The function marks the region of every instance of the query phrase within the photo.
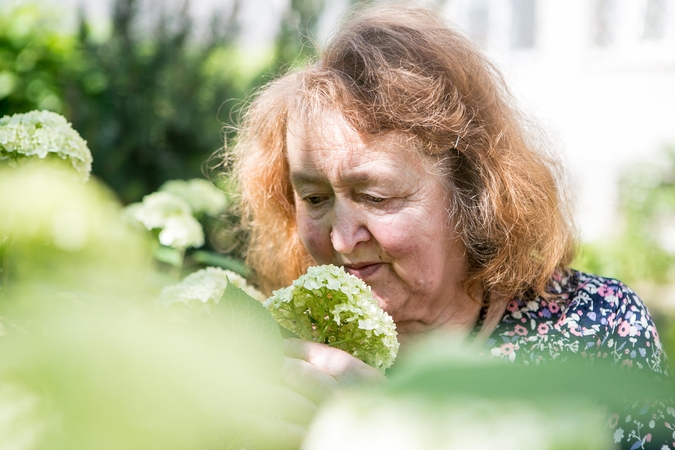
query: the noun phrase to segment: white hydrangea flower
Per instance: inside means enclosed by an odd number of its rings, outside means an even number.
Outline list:
[[[223,212],[226,208],[228,204],[228,199],[224,192],[220,190],[209,181],[205,179],[193,179],[189,180],[172,180],[165,182],[158,191],[170,193],[184,200],[191,208],[194,214],[198,215],[203,214],[214,217]]]
[[[202,308],[209,311],[211,307],[219,302],[228,284],[231,283],[244,291],[252,297],[260,301],[264,300],[264,295],[248,284],[245,278],[231,271],[215,267],[206,267],[187,276],[178,284],[168,286],[163,289],[160,296],[160,303],[164,305],[181,304],[193,309]]]
[[[159,238],[161,244],[181,249],[189,247],[201,247],[204,243],[204,232],[200,223],[193,217],[191,207],[182,199],[167,192],[155,192],[144,197],[142,202],[129,205],[126,209],[126,214],[141,223],[149,230],[160,229]]]
[[[158,237],[160,244],[176,248],[199,247],[203,245],[205,241],[204,232],[200,223],[192,215],[182,215],[168,218]]]
[[[35,157],[45,159],[51,156],[69,161],[84,181],[88,180],[91,171],[92,157],[86,142],[63,116],[49,111],[33,111],[23,114],[15,114],[11,116],[4,116],[0,121],[0,161],[7,161],[15,164],[29,157]]]
[[[265,305],[280,325],[295,333],[301,338],[330,345],[346,351],[370,365],[384,371],[392,365],[397,355],[399,344],[395,325],[391,316],[381,309],[372,295],[371,290],[362,280],[347,273],[341,268],[331,265],[310,267],[306,273],[294,281],[292,285],[273,292],[272,296],[266,300]]]

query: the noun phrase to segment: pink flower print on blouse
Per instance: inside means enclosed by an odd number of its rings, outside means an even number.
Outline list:
[[[501,345],[501,352],[504,356],[508,356],[512,354],[514,352],[515,348],[514,344],[512,343],[505,343]]]
[[[519,307],[519,303],[515,300],[511,300],[507,306],[507,311],[511,313],[515,312],[518,308]]]
[[[623,337],[627,336],[630,332],[630,328],[631,328],[630,324],[626,321],[622,321],[619,325],[618,329],[617,331],[620,336]]]
[[[528,330],[523,326],[521,325],[517,325],[514,327],[514,331],[517,335],[524,336],[528,334]]]

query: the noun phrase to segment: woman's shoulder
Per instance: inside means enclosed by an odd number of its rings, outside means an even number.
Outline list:
[[[562,273],[557,273],[552,276],[548,291],[551,296],[571,306],[577,303],[587,304],[591,307],[606,308],[618,308],[622,305],[633,303],[637,304],[644,308],[644,305],[635,292],[629,287],[619,280],[570,269]]]
[[[578,271],[571,271],[564,277],[557,277],[560,291],[565,293],[561,298],[563,302],[561,308],[563,313],[560,319],[571,331],[587,336],[602,336],[606,338],[635,338],[631,341],[641,340],[654,341],[660,345],[659,337],[647,307],[637,294],[629,287],[617,279],[594,275]]]
[[[551,280],[549,298],[539,297],[533,300],[515,299],[511,300],[500,323],[488,342],[491,355],[515,361],[519,360],[527,364],[556,360],[565,360],[571,353],[592,360],[605,360],[615,364],[638,368],[646,368],[658,373],[668,373],[667,362],[653,321],[645,305],[633,290],[618,280],[572,270],[563,274],[556,274]]]
[[[568,316],[583,315],[587,324],[597,322],[611,329],[615,327],[621,318],[634,322],[649,316],[646,306],[636,293],[629,287],[617,279],[600,276],[574,270],[570,270],[567,274],[560,276],[556,275],[552,278],[551,291],[552,297],[557,300],[563,310]]]

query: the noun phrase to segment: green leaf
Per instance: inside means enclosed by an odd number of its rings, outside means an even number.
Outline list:
[[[283,339],[276,321],[260,302],[229,282],[221,299],[214,308],[210,317],[217,322],[226,330],[229,337],[228,348],[236,354],[249,362],[254,369],[263,369],[256,372],[280,372],[283,361]]]
[[[675,383],[669,379],[658,381],[652,371],[635,371],[623,370],[615,366],[597,361],[592,364],[587,361],[574,358],[560,363],[549,363],[538,366],[514,364],[495,361],[437,356],[413,360],[396,368],[387,389],[389,393],[396,395],[414,394],[436,401],[461,396],[496,399],[518,399],[551,406],[563,400],[593,400],[609,405],[621,405],[625,400],[660,399],[670,396],[675,398]]]
[[[171,247],[161,245],[154,248],[154,257],[159,261],[170,265],[174,267],[181,267],[183,263],[183,252]]]
[[[250,275],[250,271],[240,260],[206,251],[195,251],[189,256],[197,262],[209,266],[220,267],[224,269],[230,270],[246,278]]]

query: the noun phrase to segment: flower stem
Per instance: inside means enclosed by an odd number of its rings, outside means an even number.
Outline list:
[[[306,328],[302,319],[302,317],[299,317],[298,314],[297,310],[295,308],[291,308],[291,310],[295,319],[295,322],[301,326],[303,331],[304,331],[305,336],[300,336],[306,339],[311,339],[312,334],[311,331]]]
[[[317,342],[326,343],[325,341],[326,339],[326,332],[327,332],[330,325],[331,325],[330,322],[325,325],[317,340]]]
[[[175,278],[175,279],[180,280],[185,256],[185,248],[180,248],[182,249],[177,249],[178,251],[179,257],[179,261],[177,265],[173,265],[170,271],[170,275]]]
[[[332,347],[345,343],[349,342],[352,340],[350,339],[344,339],[342,340],[333,342],[326,344]]]

